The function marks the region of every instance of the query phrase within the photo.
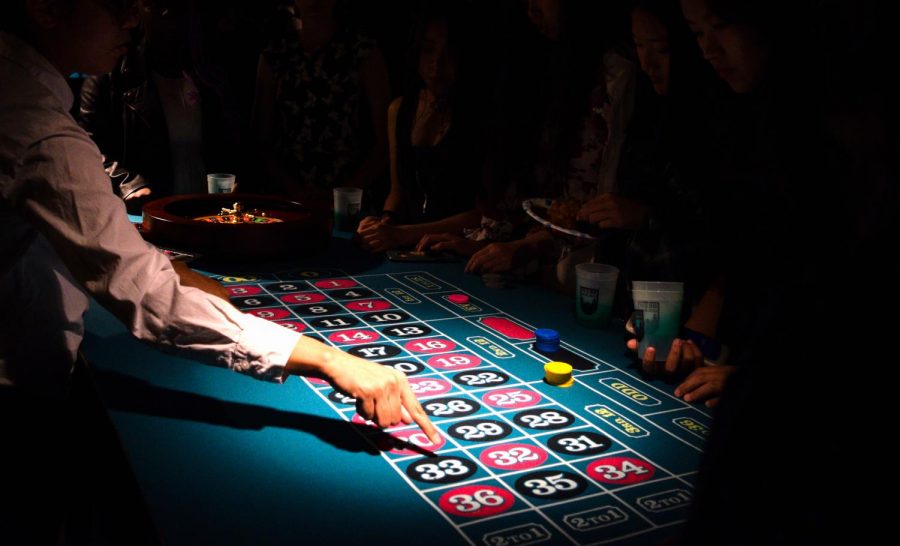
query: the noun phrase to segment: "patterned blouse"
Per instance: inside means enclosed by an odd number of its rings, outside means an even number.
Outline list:
[[[579,134],[574,151],[568,156],[552,153],[559,135],[545,125],[542,132],[533,173],[536,188],[559,188],[563,198],[585,202],[601,193],[618,191],[616,176],[619,158],[625,137],[625,131],[633,111],[636,73],[636,63],[614,48],[604,53],[601,77],[590,93],[590,108],[577,125]],[[511,183],[495,205],[498,211],[492,213],[496,218],[483,218],[480,228],[466,231],[467,238],[478,240],[507,240],[521,235],[521,230],[515,224],[524,220],[529,227],[533,225],[522,213],[522,199],[526,197],[560,197],[539,191],[534,195],[521,195],[521,188]]]
[[[328,43],[313,51],[304,50],[298,35],[299,22],[288,7],[285,32],[271,41],[262,52],[274,75],[276,90],[276,116],[274,141],[277,155],[290,174],[297,176],[302,184],[324,189],[341,185],[364,160],[367,154],[365,121],[361,115],[363,91],[361,77],[361,67],[365,59],[376,47],[375,41],[348,29],[340,29]]]
[[[616,178],[618,163],[625,137],[626,128],[632,114],[636,73],[636,64],[614,49],[610,49],[604,56],[602,79],[591,93],[591,108],[582,123],[582,130],[578,148],[570,161],[564,197],[584,202],[601,193],[615,192],[619,189]]]

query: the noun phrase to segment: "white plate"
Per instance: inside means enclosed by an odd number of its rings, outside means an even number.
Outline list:
[[[576,238],[594,241],[595,237],[586,233],[573,229],[569,229],[558,226],[546,219],[546,210],[553,204],[554,200],[547,198],[531,198],[523,201],[522,205],[524,210],[529,216],[543,225],[553,230]],[[543,210],[544,214],[543,216],[536,211]]]

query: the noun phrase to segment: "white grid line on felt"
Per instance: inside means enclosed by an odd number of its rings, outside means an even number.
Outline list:
[[[559,461],[550,465],[550,467],[565,466],[570,466],[578,474],[601,489],[601,492],[583,497],[581,496],[539,506],[535,505],[513,488],[511,493],[517,497],[523,502],[530,507],[526,509],[513,512],[506,512],[497,515],[484,518],[479,518],[477,522],[482,522],[489,519],[499,518],[512,515],[515,513],[525,512],[532,510],[538,511],[551,525],[555,527],[568,538],[572,541],[572,538],[548,516],[540,511],[543,508],[563,504],[584,498],[588,498],[605,494],[609,494],[633,512],[645,520],[652,528],[640,532],[644,532],[657,527],[653,522],[646,518],[626,502],[616,496],[612,490],[607,489],[602,485],[591,479],[578,469],[573,466],[573,464],[589,459],[596,458],[596,455],[582,458],[569,460],[563,459],[551,449],[547,449],[548,454],[552,454]],[[481,480],[495,480],[509,490],[509,485],[500,479],[501,476],[485,465],[478,459],[474,456],[473,451],[486,449],[492,445],[500,445],[511,442],[516,440],[516,437],[512,438],[504,438],[500,440],[492,442],[477,443],[470,445],[463,445],[458,442],[451,436],[448,440],[459,447],[448,451],[461,452],[465,452],[468,457],[477,465],[482,467],[489,476]],[[451,380],[446,374],[455,374],[459,371],[454,371],[438,370],[431,368],[438,376],[446,378],[450,383],[457,387],[464,393],[484,407],[490,414],[503,418],[502,422],[506,422],[510,419],[504,414],[509,413],[518,412],[527,409],[532,409],[532,406],[505,410],[501,410],[483,402],[483,401],[474,395],[478,392],[487,392],[497,387],[487,387],[475,389],[464,388]],[[405,472],[401,472],[399,468],[399,464],[408,462],[416,456],[410,456],[407,458],[389,458],[386,453],[382,453],[383,457],[408,484],[419,492],[421,497],[423,492],[428,492],[439,491],[442,489],[451,489],[460,486],[468,482],[456,483],[441,487],[436,487],[425,490],[420,490],[418,486],[409,479]],[[351,315],[360,321],[361,325],[371,330],[377,331],[379,335],[402,350],[406,350],[398,341],[385,335],[380,332],[359,317],[357,313],[348,309],[340,302],[332,298],[320,288],[310,284],[313,290],[320,292],[330,301],[342,306]],[[549,431],[535,436],[530,433],[525,431],[512,422],[507,422],[514,431],[518,430],[525,439],[530,439],[543,447],[537,436],[545,436],[555,433],[559,431]],[[346,413],[338,408],[326,396],[323,389],[317,389],[313,388],[326,403],[341,415],[345,419],[349,421],[349,418]],[[667,476],[633,485],[634,486],[672,478],[680,478],[661,466],[657,465],[645,457],[641,457],[668,474]],[[473,321],[466,320],[473,315],[465,317],[428,297],[429,301],[446,309],[456,316],[436,320],[448,320],[452,318],[458,318],[467,322],[473,323]],[[390,302],[392,306],[406,313],[418,323],[429,325],[433,321],[425,321],[417,317],[412,313],[389,300],[385,300]],[[436,506],[426,497],[427,501],[451,523],[459,532],[459,527],[476,522],[466,522],[457,526],[443,510]],[[587,428],[595,429],[607,436],[603,430],[596,426],[596,424],[588,420],[576,412],[572,412],[574,416],[580,419],[586,423]],[[616,439],[615,441],[619,444],[625,447],[625,449],[604,453],[603,456],[608,456],[629,451],[640,456],[642,455]],[[543,400],[548,400],[550,404],[555,404],[568,411],[568,407],[559,403],[552,398],[532,389],[528,389],[536,393]],[[485,359],[481,360],[496,367],[514,379],[525,385],[529,384],[492,362]],[[411,354],[412,357],[420,361],[442,353],[428,353],[423,355]],[[361,285],[375,294],[380,296],[379,292],[369,287],[358,279],[348,275],[346,276]],[[434,333],[452,340],[454,339],[440,330],[432,327]],[[492,335],[496,334],[479,323],[474,323],[476,327]],[[505,476],[532,471],[536,469],[528,469],[521,471],[516,471],[502,474]],[[419,295],[424,297],[423,293],[396,279],[393,279],[418,293]],[[402,321],[385,325],[385,327],[405,324],[407,322]],[[609,397],[592,388],[588,387],[603,398]],[[316,333],[323,333],[328,331],[319,330],[309,325]],[[272,294],[280,304],[286,307],[288,306],[273,294]],[[475,352],[460,344],[463,350],[476,354]],[[464,421],[473,417],[465,416],[457,419],[460,421]],[[525,352],[532,358],[541,361],[536,356]],[[619,491],[631,486],[623,486],[615,490]],[[585,425],[574,427],[577,430],[585,427]],[[571,426],[566,428],[566,432],[574,429]],[[505,383],[504,388],[514,386]],[[441,420],[442,424],[453,420],[449,418],[446,422]],[[438,396],[450,395],[450,393],[444,393]],[[538,404],[536,407],[544,406],[544,404]],[[494,313],[488,313],[483,316],[488,316]],[[427,362],[421,362],[426,366],[428,366]],[[341,331],[339,329],[329,331]],[[479,480],[472,480],[477,483]],[[687,486],[692,487],[688,482]],[[429,337],[427,335],[419,337]],[[390,310],[384,310],[386,313]],[[262,289],[270,294],[267,290]],[[511,345],[516,346],[512,342]],[[386,299],[382,297],[379,299]],[[337,344],[331,343],[336,346]]]
[[[606,491],[624,505],[629,507],[636,515],[643,519],[652,526],[656,526],[650,520],[631,507],[628,503],[616,496],[615,492],[613,490],[609,490],[599,484],[597,486]],[[664,467],[656,463],[635,450],[629,449],[632,452],[664,472],[670,476],[675,476],[675,474],[669,471]],[[542,394],[534,389],[530,389],[543,399],[547,399],[551,402],[568,409],[566,405],[560,403],[551,397]],[[590,427],[595,429],[604,436],[608,438],[608,435],[594,423],[582,418]],[[570,464],[574,472],[582,476],[590,482],[588,483],[593,483],[597,484],[597,482],[593,480],[578,469]],[[479,464],[493,476],[506,485],[493,471],[479,460],[475,462]],[[437,302],[433,302],[447,310],[462,320],[466,320],[466,317],[460,315],[453,310]],[[510,420],[498,412],[496,412],[494,406],[486,405],[488,410],[499,417],[502,417],[505,422]],[[388,275],[394,280],[404,285],[415,292],[420,296],[423,296],[423,293],[395,278],[392,275]],[[530,505],[534,507],[534,509],[540,511],[540,507],[533,505],[522,495],[517,491],[513,491],[514,494]],[[561,459],[563,464],[568,464],[568,462],[550,449],[547,453],[552,453],[556,458]],[[528,386],[528,384],[510,372],[503,370],[505,372],[512,378],[514,378]],[[536,440],[528,432],[524,432],[524,437],[526,438]],[[509,422],[510,426],[512,426],[514,430],[518,429],[522,431],[515,423]],[[494,333],[477,324],[474,326],[481,328],[481,329],[494,335]],[[451,339],[452,337],[439,330],[435,329],[436,332],[440,332],[440,334]],[[475,399],[474,395],[467,390],[462,391]],[[563,532],[559,526],[554,523],[552,524],[562,532]],[[508,438],[502,439],[507,442],[513,440]],[[533,355],[528,355],[537,360],[539,359]],[[549,519],[549,517],[542,513],[545,518]],[[613,440],[622,445],[626,445],[615,440]],[[573,415],[578,415],[578,414],[572,411]],[[527,324],[523,320],[521,324]],[[520,410],[526,408],[515,408]],[[467,447],[460,444],[460,447]],[[399,273],[402,274],[410,274],[408,273]],[[470,320],[466,322],[472,323]],[[481,399],[477,400],[481,403]],[[473,457],[470,453],[469,457]],[[454,443],[457,443],[454,438]],[[566,533],[567,537],[571,539]],[[412,313],[410,313],[411,317]]]

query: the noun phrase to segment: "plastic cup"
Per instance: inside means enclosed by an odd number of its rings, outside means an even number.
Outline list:
[[[576,277],[576,315],[579,323],[590,328],[602,328],[608,324],[611,315],[619,269],[611,265],[592,263],[583,263],[577,265],[575,269]]]
[[[335,229],[341,231],[354,231],[359,220],[359,215],[362,200],[363,190],[355,187],[338,187],[333,190]]]
[[[213,173],[211,174],[207,174],[208,193],[212,194],[225,193],[233,193],[236,177],[234,174],[220,173]]]
[[[635,312],[635,327],[643,332],[639,339],[638,354],[642,359],[647,347],[655,347],[655,361],[662,361],[666,359],[673,341],[679,334],[681,323],[681,314],[683,299],[683,282],[663,282],[633,281],[632,290]]]

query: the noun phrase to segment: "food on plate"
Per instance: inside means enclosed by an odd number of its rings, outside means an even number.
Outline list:
[[[552,203],[547,211],[547,218],[552,224],[565,229],[571,229],[575,227],[577,213],[583,204],[579,201],[574,199],[567,199],[565,200],[557,200]]]

